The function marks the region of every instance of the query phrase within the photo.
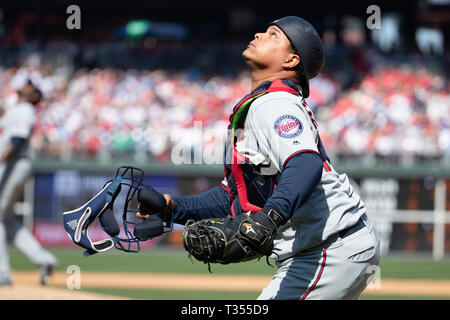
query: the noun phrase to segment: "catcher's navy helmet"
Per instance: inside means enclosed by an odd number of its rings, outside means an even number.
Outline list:
[[[296,16],[287,16],[269,23],[269,26],[274,25],[280,28],[285,34],[291,43],[296,52],[300,57],[301,62],[306,78],[301,79],[302,93],[306,99],[309,95],[309,80],[315,77],[322,69],[324,65],[324,50],[322,42],[316,30],[308,21]]]
[[[128,166],[122,166],[117,169],[115,178],[106,182],[102,189],[91,199],[78,209],[64,212],[63,217],[64,225],[66,232],[71,240],[76,244],[86,249],[84,253],[86,256],[100,252],[107,251],[113,247],[126,252],[140,252],[140,246],[138,242],[148,240],[163,233],[171,231],[173,225],[172,221],[164,223],[160,217],[156,214],[149,215],[151,216],[140,223],[132,222],[128,217],[128,213],[135,214],[138,210],[132,209],[130,205],[140,191],[145,187],[142,183],[143,177],[143,172],[141,169]],[[126,194],[126,198],[122,218],[125,238],[119,238],[120,228],[112,211],[114,202],[120,192],[125,190]],[[88,230],[90,225],[98,218],[102,228],[111,238],[93,242],[90,238]],[[132,234],[129,228],[130,224],[135,226]]]

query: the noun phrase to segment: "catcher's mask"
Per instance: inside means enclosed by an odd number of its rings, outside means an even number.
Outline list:
[[[134,217],[138,210],[132,208],[131,204],[136,201],[137,192],[146,186],[142,185],[143,173],[141,169],[128,166],[122,166],[117,169],[116,174],[114,179],[107,181],[100,191],[91,199],[80,208],[63,213],[63,219],[66,232],[71,240],[76,244],[86,249],[83,255],[88,256],[100,252],[104,252],[114,247],[119,250],[127,252],[140,252],[140,241],[145,241],[172,230],[173,221],[164,222],[157,214],[153,214],[148,218],[139,222],[129,217]],[[124,238],[119,238],[120,228],[114,216],[113,209],[114,202],[121,191],[126,191],[126,197],[122,217]],[[99,219],[101,227],[111,238],[94,242],[90,239],[88,229],[97,217]],[[133,234],[129,229],[129,225],[134,225]]]

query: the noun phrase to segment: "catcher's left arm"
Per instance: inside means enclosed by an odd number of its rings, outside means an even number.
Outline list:
[[[271,255],[273,247],[273,241],[277,233],[278,227],[284,223],[285,219],[272,207],[266,206],[256,213],[244,213],[233,217],[229,211],[229,202],[221,200],[228,198],[227,194],[222,194],[226,191],[218,187],[199,195],[183,197],[176,197],[175,201],[167,194],[163,195],[153,189],[148,189],[140,193],[138,197],[140,211],[137,215],[143,217],[153,212],[147,208],[155,207],[164,197],[167,203],[164,209],[165,214],[171,215],[175,223],[186,224],[182,236],[182,241],[186,250],[197,259],[206,263],[220,263],[225,264],[245,261]]]
[[[185,225],[188,220],[201,220],[216,217],[223,218],[231,214],[230,208],[231,204],[228,194],[222,187],[218,186],[196,195],[182,196],[172,196],[168,194],[162,194],[153,189],[143,190],[138,196],[139,207],[140,212],[136,215],[140,218],[146,217],[154,212],[152,209],[160,203],[162,197],[165,199],[167,205],[164,209],[164,216],[168,218],[169,214],[174,223]]]

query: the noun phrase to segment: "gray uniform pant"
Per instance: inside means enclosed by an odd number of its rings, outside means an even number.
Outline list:
[[[281,262],[276,263],[279,268],[268,286],[263,290],[258,299],[263,300],[271,299],[292,300],[302,300],[306,299],[321,300],[357,299],[371,281],[378,270],[378,265],[380,254],[378,237],[372,223],[365,219],[365,227],[344,238],[337,236],[321,245]]]
[[[33,236],[27,228],[20,224],[14,223],[14,216],[13,207],[17,199],[20,195],[27,180],[30,176],[32,171],[31,161],[26,158],[22,158],[13,162],[0,164],[0,283],[10,280],[11,276],[9,261],[7,238],[7,227],[13,235],[12,237],[14,245],[30,259],[36,265],[56,264],[57,260],[52,254],[43,248]]]

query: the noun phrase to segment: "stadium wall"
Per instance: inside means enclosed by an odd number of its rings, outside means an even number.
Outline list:
[[[431,254],[436,261],[444,258],[450,251],[450,168],[426,164],[409,167],[394,165],[380,165],[369,167],[364,167],[345,164],[334,164],[337,171],[347,173],[355,190],[359,193],[366,204],[369,216],[374,222],[381,239],[382,255],[399,252]],[[65,246],[72,245],[65,235],[62,225],[62,212],[79,207],[101,188],[106,181],[114,176],[116,169],[125,163],[70,162],[40,160],[34,162],[34,175],[25,188],[23,200],[16,205],[17,213],[22,214],[27,224],[45,246]],[[219,165],[205,165],[137,164],[126,163],[143,169],[145,173],[144,183],[149,184],[164,193],[183,195],[200,193],[218,184],[223,177],[223,168]],[[175,234],[163,237],[158,242],[162,244],[180,245],[176,236],[183,226],[177,226]],[[101,231],[93,228],[94,237],[101,237]],[[115,211],[116,218],[120,219],[121,211]],[[116,208],[121,208],[119,197]]]

